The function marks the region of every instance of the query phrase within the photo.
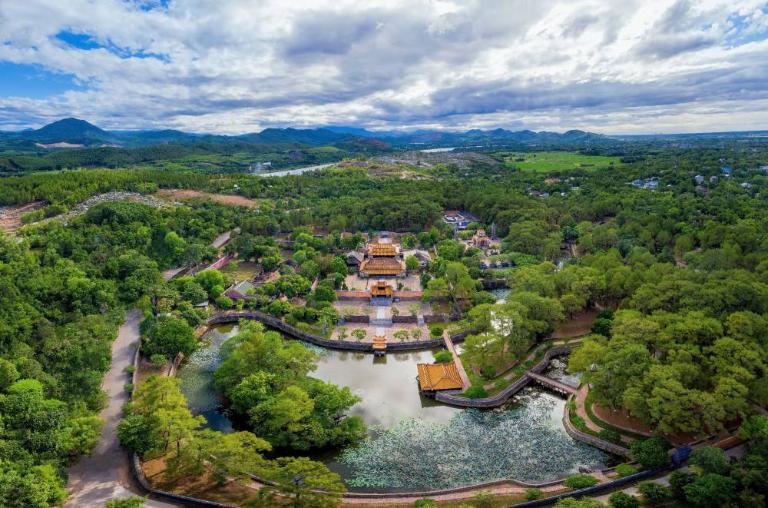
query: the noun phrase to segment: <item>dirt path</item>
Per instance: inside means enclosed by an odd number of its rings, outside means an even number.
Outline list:
[[[592,421],[585,409],[585,401],[589,391],[588,385],[584,384],[579,389],[576,394],[575,401],[576,399],[576,414],[581,418],[582,418],[588,428],[595,432],[600,432],[604,429]]]
[[[103,380],[102,386],[108,397],[108,404],[100,414],[105,423],[97,445],[90,455],[83,457],[70,468],[68,486],[69,498],[64,507],[90,507],[99,508],[112,498],[127,497],[141,494],[133,484],[129,466],[128,454],[120,447],[116,432],[116,428],[122,415],[122,407],[128,400],[128,394],[123,387],[129,380],[124,368],[132,364],[134,351],[139,339],[140,312],[135,309],[127,313],[125,323],[120,327],[118,335],[112,346],[112,365]],[[154,508],[172,507],[176,505],[147,499],[146,506]]]
[[[15,207],[0,208],[0,230],[10,235],[14,234],[18,228],[22,225],[21,219],[23,214],[42,208],[45,203],[41,201],[38,201]]]

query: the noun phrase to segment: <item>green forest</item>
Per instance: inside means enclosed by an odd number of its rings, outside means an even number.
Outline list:
[[[741,461],[720,467],[707,462],[671,487],[682,506],[712,506],[705,491],[726,482],[732,506],[754,506],[768,494],[765,417],[756,416],[768,405],[768,154],[764,145],[737,144],[691,148],[633,146],[614,164],[531,171],[518,169],[506,150],[486,154],[500,164],[459,167],[448,162],[420,172],[428,178],[371,175],[360,163],[298,176],[265,179],[242,173],[201,170],[193,164],[107,169],[144,160],[127,160],[106,149],[92,154],[100,168],[38,172],[0,178],[0,206],[44,202],[15,234],[0,235],[0,502],[9,507],[59,506],[65,498],[66,468],[95,445],[101,426],[98,413],[105,403],[100,381],[110,365],[110,346],[127,310],[138,307],[146,316],[141,326],[143,355],[160,365],[199,346],[194,330],[206,317],[201,300],[223,310],[243,305],[264,311],[306,331],[328,336],[340,317],[332,305],[348,271],[342,254],[363,245],[363,233],[400,232],[403,243],[435,253],[420,279],[425,301],[444,300],[462,318],[454,326],[469,333],[462,358],[474,374],[468,397],[487,395],[502,366],[524,358],[531,349],[546,341],[558,324],[585,310],[601,311],[589,334],[570,356],[569,370],[582,373],[597,401],[611,409],[625,410],[660,435],[688,434],[699,437],[741,427],[753,450]],[[214,376],[231,410],[245,430],[225,435],[204,428],[204,421],[190,413],[174,379],[155,376],[138,387],[119,430],[122,444],[146,457],[169,456],[169,477],[181,478],[210,467],[221,478],[247,479],[251,473],[273,480],[280,495],[334,505],[345,485],[321,463],[295,456],[359,441],[367,432],[361,418],[346,415],[357,399],[350,390],[311,377],[317,359],[311,351],[251,322],[225,345],[226,357]],[[223,295],[232,281],[229,273],[212,270],[164,281],[163,270],[212,262],[219,254],[210,244],[218,234],[237,229],[226,250],[280,275],[259,287],[245,305]],[[106,201],[61,221],[58,217],[94,195],[120,190],[150,196],[160,189],[191,189],[258,199],[256,211],[202,200],[154,206],[140,201]],[[489,270],[480,249],[466,246],[442,218],[444,210],[466,210],[478,219],[462,235],[493,226],[502,243],[498,259],[509,260],[508,268]],[[512,290],[505,303],[496,303],[482,283],[492,278]],[[630,182],[654,178],[660,183],[655,191]],[[72,166],[66,161],[35,166],[43,170]],[[300,489],[290,482],[298,473],[309,479]],[[310,493],[314,487],[328,490],[331,500]],[[726,164],[734,169],[729,177],[720,171]]]

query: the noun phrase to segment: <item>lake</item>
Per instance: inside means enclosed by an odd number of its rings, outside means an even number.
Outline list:
[[[580,466],[602,468],[612,464],[612,457],[599,450],[574,440],[565,432],[561,421],[565,403],[562,398],[538,388],[527,388],[505,408],[485,411],[455,408],[439,404],[419,394],[416,381],[416,363],[433,361],[431,351],[387,355],[381,358],[366,354],[328,350],[312,346],[319,355],[318,367],[313,376],[349,388],[362,399],[349,413],[361,416],[369,427],[369,438],[356,447],[314,455],[341,475],[350,489],[383,491],[445,488],[511,477],[522,480],[542,481],[577,472]],[[218,364],[218,350],[222,343],[237,332],[237,325],[213,328],[205,337],[206,345],[191,356],[178,372],[182,390],[187,397],[191,410],[206,417],[210,428],[227,432],[233,431],[232,425],[220,409],[221,400],[212,383],[213,372]],[[550,368],[553,375],[564,375],[564,365],[553,364]]]

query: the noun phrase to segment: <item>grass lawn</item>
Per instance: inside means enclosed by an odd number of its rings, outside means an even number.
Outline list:
[[[573,152],[555,151],[548,151],[544,152],[517,152],[509,154],[506,158],[506,162],[509,166],[513,166],[525,171],[530,171],[543,173],[576,169],[594,170],[611,166],[618,166],[620,163],[620,157],[600,156],[589,156]]]

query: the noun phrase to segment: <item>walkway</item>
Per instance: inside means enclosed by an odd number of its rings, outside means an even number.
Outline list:
[[[454,344],[449,333],[446,329],[443,333],[443,338],[446,347],[451,353],[459,375],[462,381],[463,386],[463,390],[467,390],[471,384],[460,357],[456,351]]]
[[[68,485],[69,497],[65,507],[102,507],[108,501],[115,498],[141,495],[133,485],[127,452],[120,447],[116,432],[116,428],[122,416],[122,407],[128,400],[129,396],[124,387],[129,380],[125,368],[132,364],[135,349],[138,345],[139,335],[139,324],[142,318],[141,313],[135,309],[127,313],[125,323],[120,327],[118,335],[112,345],[112,365],[103,380],[102,387],[108,396],[108,404],[100,414],[105,423],[97,445],[90,455],[81,457],[79,461],[70,468]],[[146,506],[155,508],[172,507],[177,505],[148,499]]]

